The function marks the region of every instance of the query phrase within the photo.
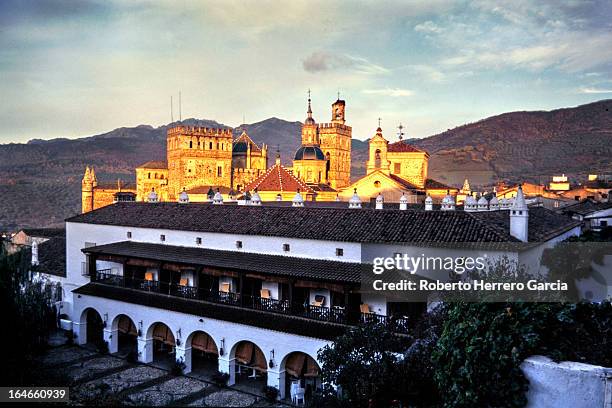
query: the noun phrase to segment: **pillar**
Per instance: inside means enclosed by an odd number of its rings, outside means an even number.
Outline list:
[[[118,329],[116,329],[104,328],[103,332],[103,336],[104,340],[108,345],[109,353],[114,353],[118,352],[118,339],[119,335],[118,333]]]
[[[75,343],[79,345],[83,345],[87,343],[87,323],[73,322],[73,333],[75,337]]]
[[[271,368],[273,369],[268,368],[267,375],[267,385],[271,387],[277,388],[279,391],[279,399],[285,399],[285,370],[282,370],[278,367]]]
[[[153,338],[149,339],[138,337],[138,361],[145,363],[151,363],[153,360]]]
[[[219,356],[218,361],[218,368],[219,372],[226,373],[230,376],[228,381],[228,385],[234,385],[236,381],[235,375],[236,367],[235,358],[230,359],[227,355],[225,356]]]
[[[192,371],[192,348],[184,346],[176,346],[175,349],[176,356],[176,360],[184,363],[185,367],[183,370],[184,375]]]

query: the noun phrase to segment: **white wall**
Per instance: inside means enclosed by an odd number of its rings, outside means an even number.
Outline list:
[[[529,381],[529,390],[527,394],[528,401],[527,408],[607,408],[612,406],[612,368],[608,368],[575,362],[566,362],[556,363],[547,357],[539,356],[533,356],[526,359],[520,367]]]

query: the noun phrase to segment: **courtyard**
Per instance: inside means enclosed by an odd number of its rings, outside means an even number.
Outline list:
[[[213,406],[236,407],[281,407],[289,405],[281,402],[270,402],[261,394],[262,390],[242,384],[238,386],[220,387],[214,384],[212,380],[213,373],[209,370],[200,370],[189,375],[173,375],[167,367],[131,362],[119,353],[115,355],[99,353],[89,346],[60,345],[56,343],[38,361],[39,384],[50,386],[68,386],[70,390],[70,405],[116,405],[139,406]]]

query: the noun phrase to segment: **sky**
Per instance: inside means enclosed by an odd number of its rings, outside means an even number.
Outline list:
[[[612,1],[517,0],[502,2],[475,0],[384,1],[184,1],[1,0],[0,7],[0,143],[23,142],[33,138],[80,137],[106,132],[119,127],[146,124],[157,126],[170,122],[170,97],[174,96],[176,120],[179,90],[182,98],[182,117],[208,118],[232,126],[260,121],[271,117],[303,121],[306,115],[307,90],[311,89],[314,117],[319,123],[331,120],[331,104],[339,95],[347,102],[346,117],[355,138],[366,139],[374,134],[379,117],[387,139],[396,140],[398,123],[403,123],[405,137],[424,137],[499,113],[520,110],[548,110],[612,98]]]

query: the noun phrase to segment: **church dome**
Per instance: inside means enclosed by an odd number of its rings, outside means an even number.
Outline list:
[[[295,152],[294,160],[325,160],[325,156],[322,150],[317,146],[302,146]]]

